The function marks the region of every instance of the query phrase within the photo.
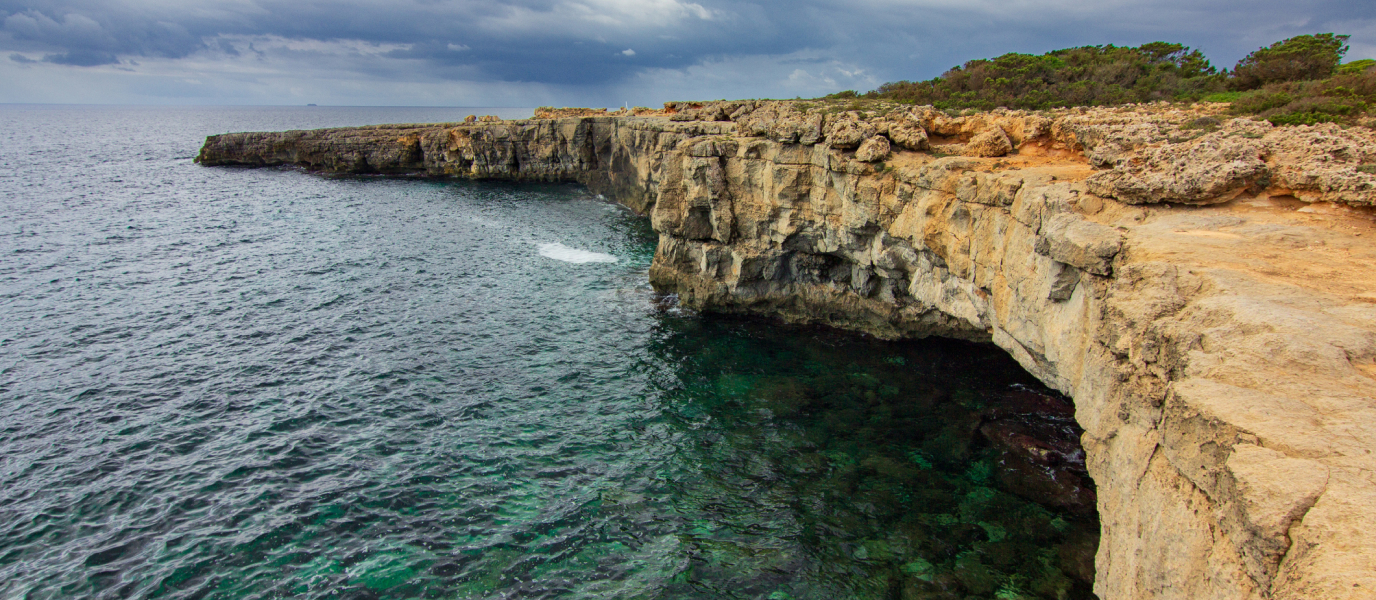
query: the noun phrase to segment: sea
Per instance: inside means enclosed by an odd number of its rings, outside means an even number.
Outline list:
[[[146,107],[0,105],[0,598],[306,598],[310,599],[739,598],[745,599],[1090,598],[1083,566],[1097,542],[1097,520],[1034,502],[1000,485],[998,456],[978,434],[981,405],[1013,389],[1053,395],[993,346],[937,339],[890,343],[834,330],[686,311],[647,284],[657,237],[646,218],[575,185],[330,176],[289,168],[208,168],[192,161],[206,136],[226,132],[461,120],[469,114],[527,117],[531,109],[280,107]]]

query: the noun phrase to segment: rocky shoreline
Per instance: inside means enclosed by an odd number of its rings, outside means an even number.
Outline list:
[[[898,338],[936,335],[994,342],[1045,383],[1072,396],[1103,525],[1094,586],[1100,598],[1369,598],[1376,594],[1376,253],[1376,133],[1364,128],[1286,127],[1224,116],[1219,105],[1129,107],[951,115],[926,107],[747,101],[667,104],[665,109],[591,113],[566,110],[530,120],[212,135],[196,160],[205,165],[294,165],[325,172],[579,182],[649,216],[660,238],[650,275],[653,285],[705,310],[771,315]],[[991,430],[990,439],[1017,433]]]

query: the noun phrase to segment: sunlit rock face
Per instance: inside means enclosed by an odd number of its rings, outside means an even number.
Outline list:
[[[649,216],[661,238],[649,278],[657,288],[698,309],[766,315],[899,338],[935,335],[994,342],[1044,382],[1072,396],[1102,524],[1094,588],[1101,598],[1369,598],[1376,590],[1376,353],[1376,228],[1369,208],[1376,204],[1376,134],[1334,126],[1275,128],[1263,122],[1221,119],[1206,129],[1190,126],[1218,109],[1148,106],[1035,113],[1004,111],[954,117],[928,107],[880,106],[866,113],[791,102],[674,103],[649,114],[211,136],[198,159],[202,164],[297,165],[322,171],[581,182]],[[993,422],[983,434],[1030,468],[1064,451],[1020,444],[1019,429]],[[1084,503],[1086,496],[1062,487],[1066,507]]]

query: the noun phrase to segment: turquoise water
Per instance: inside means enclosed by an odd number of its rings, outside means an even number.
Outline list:
[[[1027,466],[999,442],[1001,430],[1074,438],[1063,403],[992,347],[945,341],[887,343],[832,331],[685,313],[645,284],[655,240],[646,220],[576,187],[320,177],[295,170],[203,169],[190,161],[204,136],[216,132],[462,118],[464,110],[0,107],[0,380],[0,598],[1086,598],[1097,533],[1094,514],[1047,497],[1026,475],[1080,478],[1079,464]],[[1028,403],[1062,411],[1030,414]]]

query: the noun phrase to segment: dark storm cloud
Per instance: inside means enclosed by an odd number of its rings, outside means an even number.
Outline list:
[[[2,2],[9,50],[50,51],[54,57],[71,57],[70,64],[100,64],[95,60],[115,55],[178,58],[209,48],[224,48],[214,40],[223,35],[267,35],[290,39],[349,40],[410,46],[394,52],[392,58],[420,60],[441,67],[462,65],[477,68],[486,78],[511,81],[561,82],[603,82],[640,68],[685,66],[711,53],[772,52],[798,45],[759,37],[760,28],[738,19],[721,19],[701,3],[671,0],[599,0],[580,2],[529,0],[499,4],[487,2],[349,2],[273,1],[226,3],[87,2],[80,0],[52,0],[43,2]],[[467,48],[458,53],[450,47]]]
[[[1376,4],[1345,0],[1285,1],[1159,0],[1144,2],[1057,0],[853,0],[844,3],[815,0],[516,0],[498,3],[472,0],[217,0],[0,0],[0,50],[12,52],[13,63],[34,60],[86,68],[142,58],[222,60],[290,58],[306,78],[314,67],[355,71],[361,78],[507,82],[592,87],[708,64],[726,69],[743,57],[770,57],[776,72],[815,76],[825,67],[837,69],[859,82],[927,78],[963,61],[1012,51],[1035,52],[1085,44],[1137,44],[1158,40],[1181,42],[1204,51],[1220,67],[1229,67],[1248,51],[1291,35],[1324,31],[1376,34]]]
[[[66,65],[87,67],[114,64],[118,64],[119,60],[114,54],[96,51],[76,50],[61,54],[49,54],[44,57],[43,62]]]
[[[116,55],[151,56],[178,58],[186,56],[204,47],[201,35],[194,34],[181,24],[132,11],[125,13],[104,8],[91,9],[81,6],[46,6],[39,8],[28,6],[7,7],[3,30],[11,36],[12,49],[52,49],[57,51],[44,59],[50,62],[86,66],[117,62]]]

